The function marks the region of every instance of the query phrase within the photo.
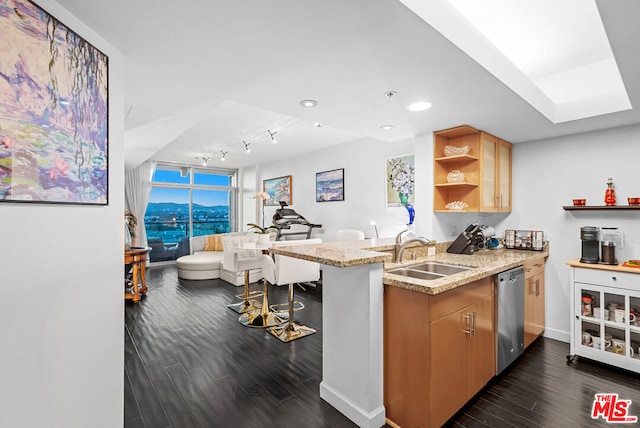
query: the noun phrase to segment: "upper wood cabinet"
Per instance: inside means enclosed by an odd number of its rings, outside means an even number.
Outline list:
[[[456,212],[446,208],[447,204],[454,201],[466,202],[469,206],[463,211],[470,212],[510,212],[512,204],[511,193],[511,168],[512,148],[511,144],[492,135],[466,125],[434,132],[434,212]],[[459,148],[468,147],[468,153],[464,154],[447,155],[444,150],[448,146]],[[464,180],[457,182],[451,182],[448,178],[450,171],[459,170],[464,176]]]

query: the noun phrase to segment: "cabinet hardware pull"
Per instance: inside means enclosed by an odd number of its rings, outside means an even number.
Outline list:
[[[473,311],[472,316],[472,337],[475,337],[476,333],[476,311]]]
[[[461,330],[466,334],[468,334],[470,338],[472,337],[471,318],[471,314],[464,314],[463,317],[464,318],[468,321],[466,331],[465,329]]]
[[[536,279],[535,295],[538,296],[539,296],[539,279]]]
[[[617,279],[617,277],[613,276],[612,279],[614,281],[618,280]]]

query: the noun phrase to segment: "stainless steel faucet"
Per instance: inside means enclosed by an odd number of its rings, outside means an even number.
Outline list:
[[[402,255],[405,249],[409,244],[419,242],[427,246],[435,242],[423,237],[417,237],[409,239],[402,243],[401,236],[406,230],[401,232],[396,236],[395,255],[395,262],[397,263],[402,261]]]

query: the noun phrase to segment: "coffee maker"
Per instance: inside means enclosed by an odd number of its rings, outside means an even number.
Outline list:
[[[602,227],[600,234],[600,249],[601,257],[600,264],[618,265],[618,254],[619,250],[623,245],[623,236],[618,230],[618,228],[612,227]]]
[[[580,263],[596,264],[600,262],[599,252],[600,240],[599,233],[600,235],[600,228],[592,226],[585,226],[580,228],[580,236],[582,243],[582,255],[580,259]]]

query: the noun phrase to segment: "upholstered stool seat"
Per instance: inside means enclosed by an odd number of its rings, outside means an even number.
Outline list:
[[[240,272],[244,272],[244,294],[237,296],[242,298],[242,302],[227,305],[227,307],[239,313],[247,313],[261,309],[261,304],[251,298],[263,296],[261,292],[250,292],[249,288],[250,280],[250,271],[261,268],[262,264],[262,252],[256,249],[247,248],[253,244],[254,248],[257,238],[252,234],[235,236],[228,235],[222,237],[223,253],[223,264],[226,268],[230,268],[234,271]]]

